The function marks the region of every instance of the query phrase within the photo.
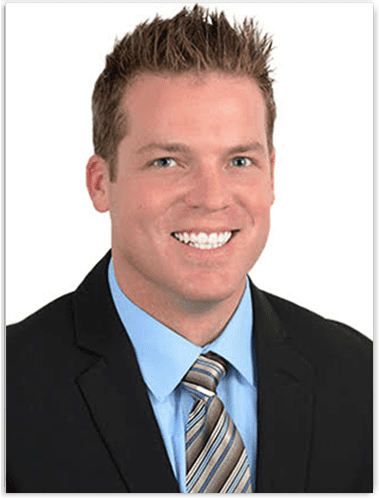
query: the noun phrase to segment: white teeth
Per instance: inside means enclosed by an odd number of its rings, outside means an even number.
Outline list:
[[[215,233],[211,233],[209,237],[209,243],[212,244],[217,244],[219,242],[218,239],[218,235]]]
[[[212,249],[217,248],[222,246],[228,242],[232,236],[232,232],[226,231],[222,233],[213,232],[209,235],[203,232],[198,233],[200,234],[193,233],[189,234],[186,232],[176,232],[173,234],[175,238],[182,242],[198,249]]]
[[[197,240],[197,241],[200,245],[204,244],[202,245],[209,243],[207,234],[203,232],[202,232],[198,235]]]
[[[193,243],[197,243],[198,241],[197,242],[197,237],[196,235],[192,233],[190,236],[190,242]]]

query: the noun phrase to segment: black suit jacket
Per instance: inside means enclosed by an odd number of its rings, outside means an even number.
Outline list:
[[[23,321],[7,329],[7,376],[6,435],[8,491],[31,492],[178,492],[178,488],[136,359],[134,351],[113,304],[107,280],[109,253],[91,272],[75,292],[61,297]],[[258,429],[257,492],[370,492],[372,488],[372,378],[371,341],[345,325],[326,320],[289,302],[260,291],[251,283],[254,308],[254,339],[257,353],[258,375]]]

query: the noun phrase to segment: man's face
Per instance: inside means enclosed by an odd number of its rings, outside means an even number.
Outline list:
[[[273,188],[274,155],[269,153],[267,144],[265,104],[259,88],[251,79],[210,74],[199,80],[187,75],[165,77],[147,74],[135,82],[128,91],[122,105],[127,116],[128,132],[118,147],[116,181],[111,184],[106,177],[106,202],[110,212],[112,224],[112,249],[117,277],[123,290],[132,297],[136,295],[157,301],[168,300],[181,304],[197,301],[220,301],[242,294],[246,275],[261,254],[268,236],[270,220],[270,209],[274,199]]]

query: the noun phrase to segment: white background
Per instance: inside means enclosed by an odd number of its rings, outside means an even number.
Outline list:
[[[267,247],[251,273],[254,282],[263,289],[293,301],[322,315],[351,325],[369,337],[373,336],[373,129],[373,68],[373,5],[349,3],[199,3],[224,10],[230,19],[256,16],[264,30],[274,36],[275,93],[278,111],[274,141],[277,151],[276,178],[276,199],[272,213],[272,228]],[[18,321],[55,298],[76,288],[87,273],[110,247],[110,223],[108,215],[95,212],[85,188],[85,164],[92,153],[90,104],[93,86],[104,65],[105,55],[111,51],[116,35],[120,38],[138,23],[156,15],[171,16],[190,3],[11,3],[6,6],[6,314],[6,323]]]

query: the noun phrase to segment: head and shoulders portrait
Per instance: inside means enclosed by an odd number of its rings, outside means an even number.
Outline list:
[[[372,487],[372,367],[371,363],[372,335],[372,9],[369,5],[217,4],[124,3],[108,4],[7,5],[7,321],[9,325],[7,357],[7,490],[23,492],[369,492]],[[20,32],[30,42],[20,45]]]

